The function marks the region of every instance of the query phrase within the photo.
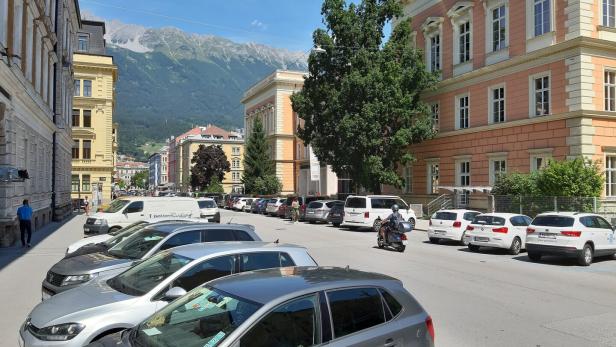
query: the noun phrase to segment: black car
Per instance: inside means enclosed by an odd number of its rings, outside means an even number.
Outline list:
[[[343,221],[344,215],[344,202],[340,202],[335,204],[331,208],[328,217],[328,222],[332,224],[332,225],[336,227],[340,226]]]

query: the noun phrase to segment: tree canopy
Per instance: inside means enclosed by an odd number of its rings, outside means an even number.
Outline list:
[[[145,189],[148,187],[149,183],[149,170],[146,170],[138,172],[131,177],[131,186],[137,188],[141,189]]]
[[[398,166],[414,160],[409,151],[409,145],[418,143],[434,135],[429,108],[420,98],[423,92],[434,88],[438,80],[436,73],[427,72],[421,51],[412,46],[410,20],[402,20],[394,29],[388,41],[384,42],[384,26],[395,17],[403,15],[399,0],[363,0],[358,4],[353,3],[347,4],[345,0],[325,0],[322,6],[322,12],[325,29],[317,29],[313,34],[314,45],[325,51],[314,50],[309,57],[309,73],[302,90],[292,96],[293,109],[305,123],[298,131],[299,136],[306,144],[310,144],[319,160],[331,166],[338,175],[347,173],[355,183],[379,193],[381,184],[388,184],[400,187],[403,181],[398,172]]]
[[[191,185],[194,190],[199,190],[203,187],[207,187],[211,182],[214,177],[220,182],[222,183],[225,173],[230,171],[230,164],[224,152],[221,147],[216,145],[210,146],[200,145],[198,149],[191,160],[194,165],[191,169]]]
[[[275,166],[269,154],[268,144],[266,140],[262,122],[260,118],[255,118],[251,133],[247,140],[244,156],[244,172],[242,180],[245,188],[245,192],[252,194],[274,194],[279,192],[280,188],[274,191],[271,190],[276,187],[275,181],[278,181],[275,175]]]

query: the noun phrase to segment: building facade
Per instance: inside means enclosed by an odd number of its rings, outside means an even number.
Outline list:
[[[134,175],[140,172],[147,171],[149,170],[149,163],[130,161],[117,161],[115,168],[115,180],[118,184],[122,180],[127,188],[136,188],[131,186],[131,181]],[[143,183],[148,183],[147,181]]]
[[[275,164],[277,177],[282,181],[282,194],[297,193],[301,195],[334,195],[345,190],[344,185],[340,187],[336,176],[328,166],[316,164],[319,168],[314,171],[319,172],[318,179],[310,173],[310,148],[304,144],[297,136],[297,128],[301,125],[301,121],[293,110],[290,97],[294,93],[302,89],[306,72],[277,70],[253,86],[245,92],[242,101],[245,108],[245,126],[247,139],[250,135],[256,118],[261,119],[270,150],[270,155]]]
[[[437,90],[424,94],[432,110],[433,123],[438,132],[437,138],[409,147],[417,160],[401,172],[406,182],[403,192],[418,198],[436,196],[440,193],[473,187],[491,187],[498,172],[526,172],[541,169],[551,157],[559,160],[581,156],[600,161],[605,168],[606,180],[605,197],[616,197],[616,42],[615,8],[613,0],[494,0],[472,1],[438,0],[403,0],[405,17],[412,17],[413,36],[416,46],[423,50],[427,68],[442,75]],[[461,193],[460,206],[469,204],[469,194]]]
[[[111,56],[105,54],[105,23],[96,21],[82,20],[82,28],[77,32],[76,49],[73,57],[75,66],[73,106],[71,120],[73,144],[72,153],[72,199],[78,199],[88,197],[94,205],[106,204],[112,199],[115,153],[117,144],[114,132],[113,114],[115,98],[115,83],[117,79],[117,68]]]
[[[75,32],[79,26],[79,9],[77,1],[69,0],[26,1],[22,0],[0,0],[0,170],[3,174],[0,180],[0,246],[11,246],[18,238],[16,211],[24,199],[28,199],[34,211],[33,228],[38,228],[50,222],[53,218],[60,219],[71,213],[70,202],[68,198],[70,164],[66,139],[70,137],[70,129],[65,126],[66,107],[70,108],[70,100],[61,98],[71,92],[71,84],[62,84],[63,79],[72,72],[72,43]],[[4,174],[13,169],[27,170],[29,179],[13,180]]]
[[[166,185],[168,182],[168,156],[169,146],[164,146],[156,153],[152,154],[149,158],[148,162],[149,166],[149,185],[151,189],[156,189],[157,187]]]
[[[243,193],[243,187],[242,179],[243,173],[244,139],[241,133],[237,132],[230,132],[210,124],[204,127],[198,127],[189,131],[190,135],[183,136],[176,145],[176,155],[180,154],[182,156],[176,157],[176,180],[175,184],[182,192],[191,191],[190,182],[191,169],[193,165],[191,161],[195,153],[201,145],[208,146],[220,146],[225,154],[230,164],[231,171],[225,174],[222,183],[223,188],[226,193]]]

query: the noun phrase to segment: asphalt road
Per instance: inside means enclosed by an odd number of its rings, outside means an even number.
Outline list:
[[[410,234],[410,243],[404,254],[376,248],[375,232],[367,231],[351,231],[326,225],[294,224],[276,218],[224,211],[222,220],[253,224],[263,239],[305,245],[320,265],[350,266],[361,270],[382,272],[400,279],[409,290],[432,316],[435,324],[437,346],[616,346],[616,261],[605,259],[585,268],[579,267],[572,261],[549,258],[545,264],[530,263],[525,255],[511,256],[499,251],[488,251],[478,254],[467,252],[465,248],[454,244],[435,245],[428,243],[424,231],[415,231]],[[2,311],[0,318],[0,346],[15,346],[19,327],[29,312],[40,301],[40,284],[46,272],[53,263],[61,258],[67,245],[82,236],[83,216],[79,216],[62,226],[54,225],[35,233],[33,248],[24,250],[18,248],[0,249],[0,292]]]

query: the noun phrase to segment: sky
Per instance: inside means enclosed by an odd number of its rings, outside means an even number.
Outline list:
[[[279,48],[285,48],[295,51],[308,51],[312,45],[312,32],[319,27],[323,27],[320,12],[322,0],[79,0],[80,10],[108,20],[116,19],[126,23],[136,24],[152,28],[174,26],[191,33],[210,34],[224,37],[237,42],[256,42]]]

